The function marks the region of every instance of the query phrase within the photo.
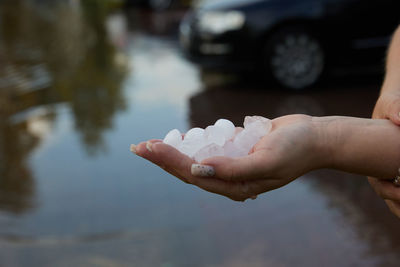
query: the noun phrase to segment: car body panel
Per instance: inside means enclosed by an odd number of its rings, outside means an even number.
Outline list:
[[[301,25],[313,32],[321,41],[327,53],[331,56],[332,62],[349,60],[350,55],[362,54],[369,49],[383,51],[387,45],[391,34],[400,22],[400,1],[396,0],[307,0],[303,1],[289,0],[269,0],[261,1],[226,0],[221,2],[201,6],[187,15],[182,23],[181,29],[186,28],[186,32],[181,31],[182,39],[186,40],[184,47],[185,53],[197,63],[208,62],[204,65],[211,66],[210,62],[215,61],[217,66],[229,65],[234,62],[241,64],[245,62],[255,65],[262,56],[262,50],[271,35],[280,28],[290,25]],[[241,29],[216,35],[202,33],[198,28],[198,19],[204,12],[217,11],[227,11],[229,10],[238,10],[246,15],[245,25]],[[231,48],[229,53],[222,55],[208,55],[200,52],[199,46],[206,44],[228,44]]]

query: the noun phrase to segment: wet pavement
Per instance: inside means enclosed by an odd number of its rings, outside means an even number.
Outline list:
[[[181,182],[154,166],[129,152],[129,145],[143,140],[162,137],[173,127],[183,131],[196,126],[204,127],[222,116],[240,124],[245,115],[256,114],[272,118],[283,114],[300,113],[315,115],[343,115],[369,117],[379,91],[380,75],[363,75],[333,78],[306,92],[290,92],[260,82],[250,76],[241,77],[202,71],[181,55],[176,33],[177,25],[186,10],[176,10],[158,14],[143,10],[115,10],[110,7],[73,1],[50,5],[39,4],[34,1],[14,1],[11,5],[1,4],[0,12],[0,266],[399,266],[400,234],[399,222],[370,188],[364,177],[327,170],[314,171],[283,188],[259,196],[257,200],[239,203],[205,192]]]

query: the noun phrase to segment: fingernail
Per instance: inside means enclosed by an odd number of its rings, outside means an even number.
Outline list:
[[[153,152],[152,149],[152,143],[148,141],[146,144],[146,149],[151,152]]]
[[[130,151],[135,154],[136,154],[136,145],[132,144],[130,146]]]
[[[191,169],[191,174],[194,176],[206,177],[210,177],[215,175],[215,171],[213,167],[212,166],[197,164],[192,164]]]

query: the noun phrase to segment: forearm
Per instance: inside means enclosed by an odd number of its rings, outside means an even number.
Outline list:
[[[330,117],[315,117],[313,118],[318,130],[320,138],[320,148],[325,159],[324,166],[348,172],[387,179],[394,178],[397,174],[400,163],[400,128],[396,126],[387,120],[379,120],[365,119],[350,117],[343,117],[334,116]]]
[[[400,33],[400,25],[393,35],[387,54],[386,65],[386,72],[384,81],[381,93],[387,93],[394,92],[398,93],[400,90]]]

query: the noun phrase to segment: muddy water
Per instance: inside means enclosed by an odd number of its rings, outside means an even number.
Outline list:
[[[283,188],[260,196],[257,200],[237,203],[184,184],[129,152],[129,144],[162,136],[171,128],[185,129],[209,124],[222,116],[239,124],[245,114],[257,114],[272,117],[293,113],[304,113],[314,115],[347,115],[369,117],[378,92],[379,78],[363,77],[344,82],[327,82],[315,90],[304,93],[287,92],[251,80],[201,71],[181,56],[176,36],[176,26],[184,11],[178,10],[156,15],[147,11],[122,10],[88,1],[57,1],[50,5],[44,1],[13,1],[0,7],[0,266],[397,266],[400,259],[400,222],[390,214],[382,202],[371,190],[364,177],[324,170],[312,173]]]

